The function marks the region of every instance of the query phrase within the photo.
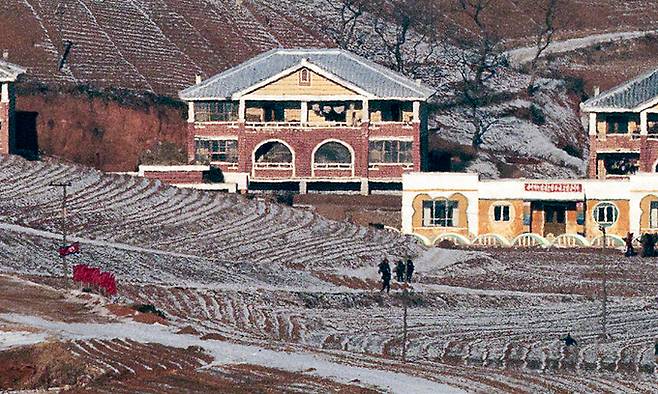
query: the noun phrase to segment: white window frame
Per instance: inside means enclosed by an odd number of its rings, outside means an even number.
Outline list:
[[[455,200],[443,199],[437,199],[433,200],[426,200],[422,202],[422,217],[423,227],[429,227],[452,228],[458,227],[459,223],[459,202]],[[445,206],[443,208],[444,215],[441,217],[437,217],[437,206],[441,205]]]
[[[512,219],[512,210],[510,204],[494,204],[493,207],[493,214],[492,212],[494,222],[510,222]],[[500,210],[499,214],[498,216],[496,210]]]
[[[212,164],[226,164],[236,166],[239,160],[239,152],[238,139],[229,137],[228,138],[208,137],[210,138],[200,137],[195,137],[195,159],[196,157],[197,142],[202,141],[206,141],[210,143],[216,142],[218,145],[223,142],[225,146],[227,142],[231,142],[235,143],[235,161],[217,160],[213,160],[212,156],[213,154],[212,150],[209,148],[208,157],[208,162]],[[226,146],[224,149],[224,154],[227,154]]]
[[[608,225],[612,225],[616,223],[619,217],[619,209],[614,203],[610,202],[599,202],[594,208],[592,212],[593,219],[597,224]],[[599,218],[601,210],[603,210],[603,215],[604,217],[602,221]]]
[[[369,167],[373,167],[381,165],[400,165],[408,167],[413,167],[413,141],[406,139],[372,139],[368,141],[368,157]],[[382,160],[380,161],[371,161],[370,155],[371,151],[371,144],[381,144]],[[395,161],[384,161],[387,153],[386,148],[386,143],[390,144],[394,143],[398,146],[395,151],[397,156]],[[401,161],[400,156],[401,151],[399,146],[403,143],[406,144],[410,144],[410,150],[409,148],[410,157],[410,161]],[[389,153],[393,153],[393,149],[389,149]]]
[[[649,228],[652,229],[658,229],[658,201],[650,201],[649,208]]]

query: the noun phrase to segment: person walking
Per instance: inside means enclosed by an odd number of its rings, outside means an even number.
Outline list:
[[[403,260],[399,260],[396,265],[396,270],[395,268],[397,282],[402,282],[404,281],[405,267]]]
[[[406,266],[406,282],[411,283],[412,281],[412,277],[415,269],[413,261],[411,259],[407,259]]]
[[[390,293],[391,269],[388,260],[385,257],[384,260],[380,263],[378,272],[381,274],[382,280],[382,287],[381,291],[387,290],[387,293]]]
[[[577,341],[568,333],[566,337],[562,338],[561,337],[561,341],[564,341],[566,346],[577,346]]]
[[[626,237],[625,240],[626,247],[625,256],[628,257],[636,256],[637,254],[634,249],[633,244],[633,233],[629,232]]]

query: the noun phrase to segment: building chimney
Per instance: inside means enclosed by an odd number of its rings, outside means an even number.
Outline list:
[[[2,54],[2,58],[5,60],[8,60],[9,56],[9,54],[8,50],[4,50]]]
[[[196,84],[200,84],[202,80],[202,76],[200,75],[196,75]]]
[[[598,86],[594,86],[594,97],[598,96],[600,93],[600,87]]]

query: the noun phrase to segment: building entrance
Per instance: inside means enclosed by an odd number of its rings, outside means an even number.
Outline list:
[[[549,203],[544,205],[544,236],[550,234],[557,236],[566,233],[566,220],[567,204],[563,203]]]

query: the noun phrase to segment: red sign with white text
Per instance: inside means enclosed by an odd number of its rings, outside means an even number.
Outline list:
[[[577,193],[582,192],[582,184],[578,184],[572,183],[568,184],[558,183],[525,183],[525,191],[538,192],[561,193]]]
[[[79,252],[80,248],[80,244],[77,242],[74,243],[63,247],[59,247],[59,253],[60,257],[62,257],[75,253]]]

